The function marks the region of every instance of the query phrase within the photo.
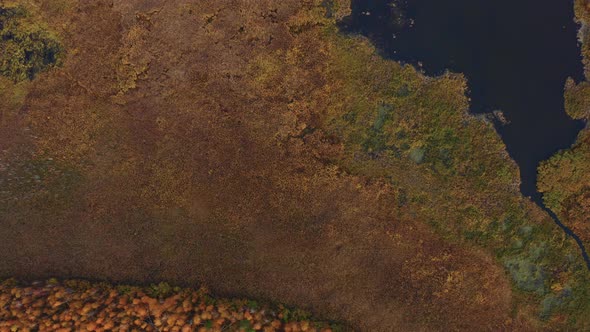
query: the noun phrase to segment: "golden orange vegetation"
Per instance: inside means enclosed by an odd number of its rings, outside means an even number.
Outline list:
[[[162,331],[183,332],[196,331],[200,332],[243,331],[289,331],[294,332],[303,331],[331,332],[332,328],[327,323],[311,322],[303,311],[291,311],[282,306],[271,307],[258,305],[256,302],[243,300],[218,300],[209,296],[206,290],[177,289],[160,295],[148,290],[135,287],[112,286],[103,283],[97,284],[76,280],[72,280],[61,283],[55,280],[20,287],[10,280],[0,284],[0,332],[29,331],[54,331],[58,332],[77,331]]]
[[[9,78],[0,78],[0,275],[28,279],[84,277],[95,280],[158,282],[162,280],[182,284],[206,284],[217,294],[240,294],[294,305],[365,331],[559,329],[589,326],[588,278],[576,248],[541,210],[518,193],[518,170],[491,124],[469,115],[465,79],[457,73],[428,78],[413,67],[382,58],[366,39],[342,35],[335,24],[349,11],[350,1],[298,0],[205,0],[201,1],[115,0],[22,0],[9,3],[25,7],[33,20],[43,21],[65,50],[61,63],[17,84]]]

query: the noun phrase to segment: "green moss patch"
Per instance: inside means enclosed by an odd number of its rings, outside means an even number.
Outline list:
[[[30,20],[28,13],[22,8],[8,8],[0,7],[0,74],[10,78],[16,82],[34,79],[37,74],[50,68],[58,64],[62,49],[56,38],[50,33]]]

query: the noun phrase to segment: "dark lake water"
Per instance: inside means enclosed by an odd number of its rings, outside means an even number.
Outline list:
[[[577,37],[578,26],[574,23],[573,0],[352,0],[352,15],[340,23],[342,32],[365,35],[377,46],[383,56],[420,67],[429,75],[440,75],[447,70],[462,73],[467,77],[472,113],[488,113],[498,109],[503,112],[508,124],[495,124],[508,150],[521,169],[521,191],[546,210],[559,226],[576,241],[590,270],[590,259],[579,237],[559,221],[553,212],[544,207],[541,194],[536,191],[537,165],[560,150],[570,146],[586,123],[570,119],[565,113],[563,92],[565,80],[570,76],[578,82],[584,79],[582,60]]]
[[[583,80],[583,69],[577,37],[578,26],[574,23],[573,4],[570,0],[353,0],[353,14],[341,24],[341,29],[347,32],[365,35],[380,49],[384,56],[400,61],[421,66],[427,75],[438,75],[448,70],[465,74],[470,89],[471,109],[472,113],[485,113],[501,109],[510,124],[496,126],[510,154],[520,167],[523,193],[541,205],[541,195],[536,191],[537,165],[561,149],[569,147],[575,140],[577,134],[584,126],[584,122],[571,120],[564,111],[563,90],[566,77],[572,77],[577,81]]]

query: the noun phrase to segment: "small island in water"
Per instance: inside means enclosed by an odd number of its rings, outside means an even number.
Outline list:
[[[0,279],[0,331],[404,331],[555,330],[584,331],[590,329],[590,271],[585,247],[590,247],[590,100],[590,1],[541,1],[309,0],[254,1],[12,0],[0,3]]]

